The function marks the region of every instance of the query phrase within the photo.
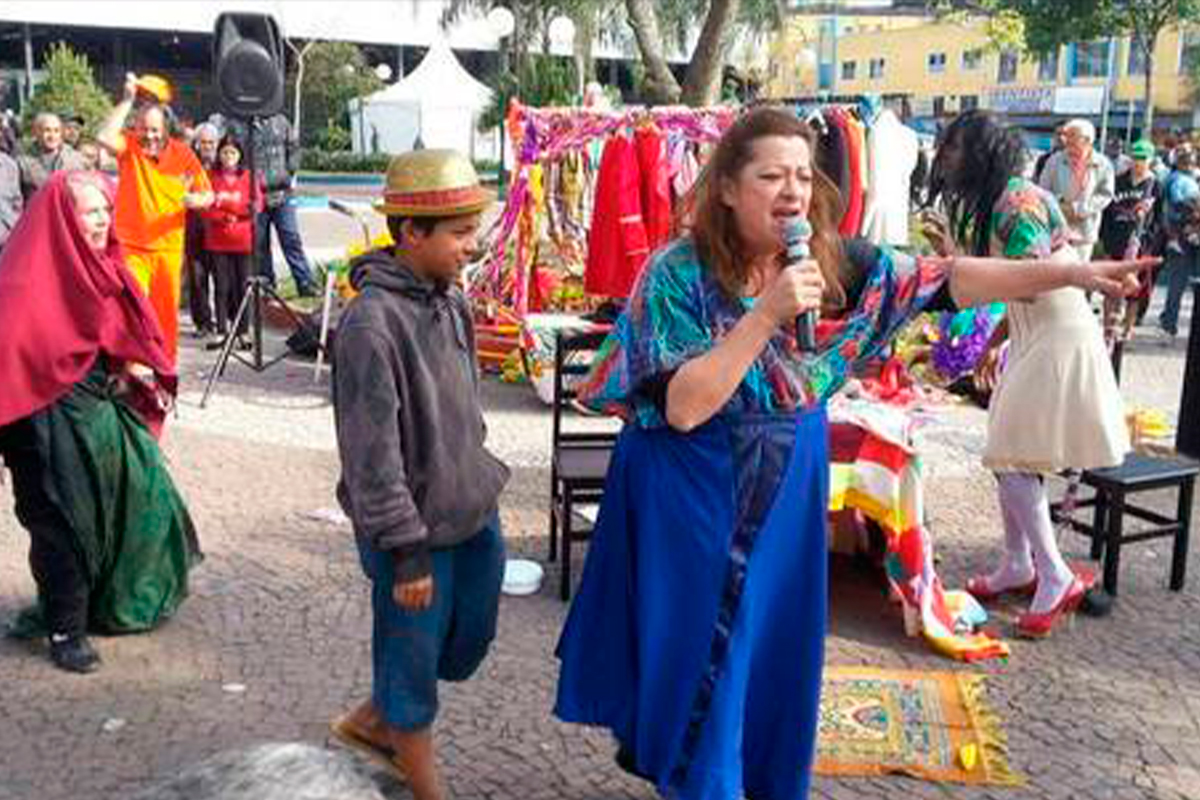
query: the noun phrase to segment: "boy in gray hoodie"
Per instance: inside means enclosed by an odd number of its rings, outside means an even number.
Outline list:
[[[437,680],[462,681],[473,675],[494,639],[504,556],[496,501],[510,473],[485,447],[472,317],[456,278],[475,251],[482,210],[492,201],[467,160],[452,150],[421,150],[398,156],[390,163],[384,197],[376,208],[387,215],[394,248],[368,253],[352,264],[351,282],[360,293],[340,320],[334,353],[333,400],[342,470],[337,496],[352,522],[364,571],[372,582],[373,636],[373,697],[331,724],[334,737],[384,763],[408,782],[417,800],[442,800],[444,793],[437,769],[432,734],[437,708]]]

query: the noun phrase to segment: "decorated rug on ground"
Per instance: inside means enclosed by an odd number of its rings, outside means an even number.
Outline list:
[[[1005,740],[998,717],[984,705],[984,676],[957,673],[880,670],[862,667],[826,667],[823,684],[816,772],[823,775],[856,776],[899,774],[933,781],[1001,785],[1020,785],[1022,779],[1013,772],[1007,762]]]

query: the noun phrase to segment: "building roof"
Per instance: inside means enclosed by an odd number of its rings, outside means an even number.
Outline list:
[[[441,28],[441,20],[450,0],[356,0],[352,3],[312,2],[305,0],[189,0],[185,2],[145,2],[141,0],[4,0],[0,5],[0,22],[197,33],[211,33],[217,16],[223,12],[252,12],[272,15],[288,37],[386,45],[427,46],[444,37],[454,49],[495,50],[498,38],[482,15],[464,12],[446,31]],[[619,48],[598,39],[594,49],[596,57],[628,57]]]

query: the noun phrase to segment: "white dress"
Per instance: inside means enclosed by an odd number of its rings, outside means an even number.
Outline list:
[[[1080,289],[1066,288],[1007,304],[1010,344],[1006,367],[989,406],[988,442],[982,460],[990,470],[1048,473],[1069,469],[1098,468],[1120,464],[1130,449],[1124,410],[1099,323]],[[1074,252],[1066,246],[1066,224],[1052,196],[1023,179],[1014,179],[997,205],[993,220],[992,253],[1012,257],[1052,257],[1075,262]]]

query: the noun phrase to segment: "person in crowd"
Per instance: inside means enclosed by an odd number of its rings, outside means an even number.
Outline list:
[[[1009,304],[1005,318],[992,339],[992,356],[984,359],[984,371],[995,372],[997,346],[1007,338],[1011,341],[1003,374],[997,383],[990,373],[981,382],[995,387],[989,407],[988,439],[982,462],[996,474],[1004,528],[1004,551],[997,569],[969,580],[966,590],[983,602],[1008,593],[1033,595],[1029,609],[1016,619],[1017,634],[1032,638],[1048,636],[1059,619],[1075,610],[1090,585],[1090,576],[1076,574],[1064,560],[1056,540],[1043,476],[1049,473],[1120,465],[1130,448],[1122,403],[1100,326],[1083,294],[1073,286]],[[949,225],[931,236],[943,251],[956,248],[1015,259],[1055,259],[1067,270],[1089,271],[1070,241],[1070,228],[1052,195],[1021,177],[1026,156],[1021,133],[985,111],[973,111],[959,116],[943,133],[934,170],[934,195],[948,209]]]
[[[74,113],[67,113],[62,118],[62,137],[65,145],[78,149],[82,139],[86,122],[82,116]]]
[[[14,113],[11,109],[5,109],[0,115],[0,150],[15,158],[17,154],[19,137],[17,120]]]
[[[1156,154],[1152,143],[1146,140],[1139,140],[1131,146],[1129,156],[1130,167],[1116,176],[1114,201],[1103,212],[1100,233],[1100,241],[1107,258],[1121,258],[1151,251],[1150,243],[1156,238],[1157,221],[1155,217],[1161,187],[1150,165]],[[1119,299],[1106,302],[1106,327],[1119,325],[1122,338],[1128,338],[1134,326],[1148,307],[1154,282],[1152,273],[1139,276],[1139,291],[1125,303]]]
[[[1064,150],[1066,146],[1066,124],[1064,123],[1056,127],[1051,139],[1051,144],[1050,149],[1038,156],[1034,167],[1033,178],[1033,182],[1039,182],[1044,171],[1046,164],[1052,156]]]
[[[236,318],[250,272],[253,245],[252,238],[252,209],[251,174],[244,166],[242,144],[228,133],[219,143],[217,163],[212,166],[209,176],[215,195],[215,202],[203,211],[203,250],[210,264],[215,284],[216,331],[221,336],[235,336],[240,349],[249,349],[250,343],[243,338],[248,328],[248,317],[244,314],[235,331],[232,326]],[[257,205],[262,205],[261,193],[256,193]]]
[[[1178,320],[1181,300],[1191,277],[1197,275],[1200,258],[1200,182],[1196,178],[1197,154],[1191,146],[1176,147],[1174,158],[1174,168],[1163,184],[1163,196],[1165,247],[1165,265],[1167,293],[1158,321],[1161,332],[1168,339],[1172,339],[1178,334]]]
[[[913,257],[858,241],[843,245],[837,234],[839,200],[833,182],[814,167],[815,134],[789,110],[764,107],[745,113],[724,133],[685,208],[686,232],[649,259],[626,308],[580,389],[585,403],[623,416],[626,422],[615,447],[583,575],[557,649],[561,664],[555,714],[565,721],[609,727],[618,741],[617,763],[652,782],[664,796],[689,800],[752,797],[758,800],[799,800],[807,795],[816,736],[827,604],[826,551],[829,459],[825,404],[856,366],[880,353],[910,318],[935,300],[967,306],[1074,285],[1115,288],[1131,264],[1070,268],[1054,262],[1013,262],[996,259]],[[785,266],[781,239],[790,218],[810,220],[812,259]],[[795,334],[797,315],[822,312],[815,352],[799,352]]]
[[[1091,259],[1098,239],[1102,212],[1112,200],[1114,192],[1114,174],[1112,165],[1105,156],[1094,149],[1095,128],[1088,120],[1076,119],[1065,124],[1065,148],[1047,160],[1037,183],[1052,194],[1058,202],[1067,223],[1070,242],[1083,262]]]
[[[83,161],[83,169],[88,170],[98,170],[102,168],[102,151],[99,145],[95,141],[89,140],[83,140],[79,146],[78,151]]]
[[[475,253],[481,213],[491,202],[468,159],[452,150],[421,150],[392,158],[379,211],[384,212],[395,247],[368,253],[351,264],[351,281],[360,293],[341,317],[334,353],[333,402],[342,473],[337,496],[353,524],[363,568],[372,583],[373,637],[373,684],[371,698],[331,724],[336,738],[381,760],[407,780],[417,800],[439,800],[445,796],[437,768],[432,728],[438,712],[438,680],[466,681],[480,665],[495,634],[505,551],[496,504],[510,471],[486,449],[471,312],[458,283],[458,274]]]
[[[0,136],[0,253],[2,253],[5,245],[20,216],[24,204],[20,179],[20,167],[7,148],[4,139]]]
[[[115,219],[116,236],[123,246],[127,262],[155,310],[165,339],[167,354],[173,364],[176,359],[186,210],[204,209],[214,200],[207,175],[193,151],[171,135],[168,129],[170,86],[159,76],[147,76],[142,80],[130,72],[126,77],[122,100],[116,104],[97,135],[98,142],[116,157],[119,175]],[[134,129],[123,127],[137,99]]]
[[[1119,177],[1132,167],[1132,158],[1124,152],[1124,144],[1120,139],[1114,136],[1110,136],[1105,145],[1105,155],[1109,160],[1113,168],[1115,177]]]
[[[196,337],[203,339],[213,336],[217,331],[214,321],[213,298],[213,286],[214,280],[212,260],[204,246],[204,226],[201,212],[188,211],[186,216],[184,268],[188,292],[190,314]],[[221,137],[219,129],[213,123],[205,122],[196,127],[193,148],[202,167],[210,173],[217,165],[217,152]]]
[[[32,126],[33,142],[31,151],[16,157],[21,171],[21,184],[23,196],[27,202],[38,189],[42,187],[53,173],[62,170],[76,170],[85,168],[83,160],[73,147],[64,141],[62,121],[56,114],[45,112],[35,116]]]
[[[52,662],[64,671],[91,672],[101,661],[87,633],[125,633],[149,630],[171,617],[186,595],[188,570],[201,557],[193,525],[151,431],[158,429],[178,382],[155,317],[125,264],[111,225],[112,193],[108,179],[97,172],[56,173],[31,201],[0,258],[0,315],[7,327],[0,341],[0,374],[4,375],[4,391],[0,393],[0,451],[11,473],[16,516],[30,534],[30,561],[40,603],[17,620],[15,635],[47,635]]]
[[[318,292],[303,246],[295,210],[290,201],[295,174],[299,170],[301,150],[297,136],[284,114],[278,113],[255,121],[253,133],[254,169],[261,177],[260,183],[266,188],[265,207],[256,220],[256,240],[255,257],[258,263],[259,273],[275,284],[274,266],[271,243],[271,229],[275,230],[299,297],[314,297]],[[249,142],[243,125],[238,122],[236,131],[241,141]]]

